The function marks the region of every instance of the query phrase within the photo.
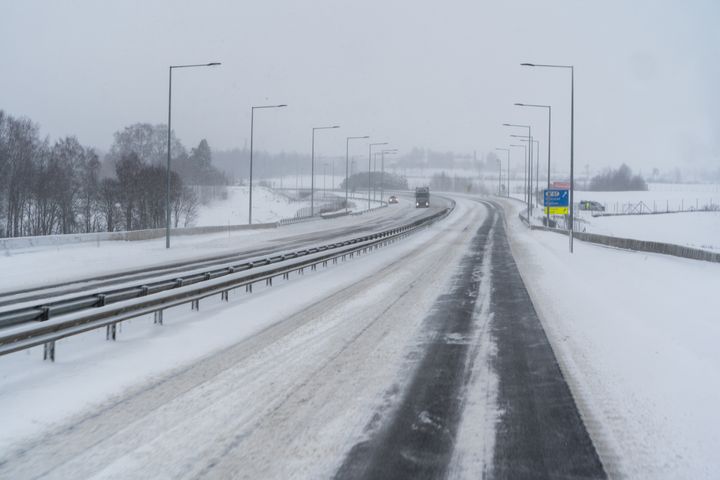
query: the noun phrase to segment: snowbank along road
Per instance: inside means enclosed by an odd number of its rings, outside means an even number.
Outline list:
[[[30,435],[7,440],[0,456],[0,478],[605,478],[605,472],[561,373],[510,252],[502,212],[490,202],[459,198],[454,213],[420,234],[366,256],[205,311],[201,314],[241,323],[250,311],[258,328],[175,368],[143,376],[141,380]],[[100,360],[78,366],[74,382],[53,382],[39,374],[29,381],[43,382],[46,398],[65,394],[86,375],[91,379],[105,364]],[[11,393],[0,393],[0,405],[17,406],[12,414],[32,416]],[[128,348],[128,355],[152,358],[152,352]]]

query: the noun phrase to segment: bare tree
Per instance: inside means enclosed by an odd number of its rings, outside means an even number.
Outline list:
[[[90,232],[98,230],[98,220],[96,217],[96,211],[98,210],[100,201],[100,188],[99,173],[101,165],[97,155],[92,149],[86,151],[83,160],[80,173],[81,177],[80,182],[81,187],[80,200],[80,208],[83,219],[83,231]]]
[[[118,180],[111,178],[104,178],[99,185],[99,209],[105,221],[105,227],[107,231],[111,232],[115,230],[116,224],[116,220],[120,215],[119,192],[120,188]]]
[[[116,165],[116,173],[118,180],[118,199],[122,209],[124,217],[124,225],[126,230],[133,230],[133,215],[135,212],[136,197],[139,191],[140,174],[142,169],[141,161],[136,153],[132,152],[120,158]]]
[[[178,228],[182,222],[183,229],[192,226],[197,218],[199,203],[198,197],[195,192],[190,186],[184,185],[179,185],[179,191],[176,191],[173,200],[173,222],[174,228]]]
[[[153,125],[145,123],[137,123],[126,127],[121,131],[114,133],[114,142],[110,150],[109,157],[111,161],[117,162],[123,157],[132,153],[136,154],[142,163],[158,166],[164,165],[167,157],[167,125]],[[177,157],[186,151],[173,132],[171,139],[171,151],[173,157]]]
[[[30,201],[30,193],[33,176],[33,161],[41,144],[38,135],[38,127],[29,120],[25,119],[15,119],[8,117],[6,172],[7,173],[6,220],[6,233],[10,236],[19,236],[24,234],[24,221]]]

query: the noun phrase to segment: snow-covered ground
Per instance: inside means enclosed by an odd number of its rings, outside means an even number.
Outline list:
[[[509,205],[508,222],[514,255],[595,444],[609,473],[614,476],[651,479],[716,478],[720,465],[717,447],[720,443],[720,384],[717,379],[720,368],[720,350],[716,346],[720,335],[718,281],[720,277],[720,264],[661,255],[611,249],[576,241],[574,254],[569,254],[567,237],[555,233],[526,230],[516,217],[521,202],[505,202]]]
[[[124,322],[117,342],[106,342],[102,330],[59,341],[57,363],[43,363],[39,349],[11,354],[0,361],[0,453],[27,447],[45,462],[6,463],[4,467],[26,468],[10,478],[38,475],[55,463],[51,477],[70,475],[200,477],[197,467],[217,463],[216,476],[246,475],[253,478],[330,477],[349,448],[366,438],[369,416],[390,410],[408,377],[414,347],[406,342],[418,334],[419,320],[437,295],[446,292],[454,266],[483,217],[482,209],[460,198],[456,211],[445,221],[392,246],[347,263],[248,294],[235,292],[229,305],[214,300],[202,301],[200,314],[182,306],[166,312],[166,326],[154,326],[150,317]],[[714,478],[720,466],[715,450],[720,440],[720,388],[716,379],[720,364],[717,281],[720,276],[720,264],[601,247],[576,241],[574,254],[568,254],[566,236],[525,229],[516,217],[522,203],[507,200],[507,229],[517,264],[605,468],[611,476],[633,478]],[[460,432],[458,450],[485,451],[493,433],[482,429]],[[470,390],[479,395],[486,384],[483,380]],[[396,261],[411,254],[413,262]],[[397,385],[394,397],[386,385]]]
[[[707,205],[720,205],[720,185],[714,184],[671,184],[649,183],[649,190],[644,191],[599,192],[583,190],[583,184],[576,184],[575,203],[582,201],[597,201],[604,205],[607,213],[621,213],[643,202],[643,211],[671,211],[701,209]],[[520,199],[524,199],[524,181],[512,179],[510,183],[511,196]],[[497,179],[493,185],[491,181],[486,183],[494,194],[497,190]],[[547,187],[541,179],[539,186],[540,192]]]
[[[165,326],[154,326],[150,317],[124,322],[117,342],[106,342],[101,330],[59,341],[55,364],[42,363],[39,349],[11,354],[0,361],[0,451],[9,453],[22,445],[22,441],[44,432],[37,443],[24,444],[39,453],[38,461],[26,462],[13,472],[15,478],[46,474],[53,478],[82,477],[86,475],[167,478],[203,476],[196,468],[210,468],[221,478],[246,475],[250,478],[323,478],[333,474],[349,448],[363,439],[365,427],[376,412],[385,410],[398,399],[388,395],[388,385],[396,385],[399,392],[410,377],[408,355],[419,347],[410,340],[418,337],[424,313],[447,287],[464,246],[475,232],[466,226],[479,223],[483,211],[468,202],[459,202],[457,210],[441,223],[355,261],[340,264],[267,288],[258,288],[254,294],[235,293],[228,303],[204,300],[198,313],[181,306],[165,313]],[[46,449],[62,452],[62,457],[42,456]],[[54,431],[54,427],[71,424],[72,430]],[[412,253],[413,262],[396,261]],[[223,454],[240,449],[241,455]]]
[[[675,244],[710,250],[720,250],[720,212],[688,212],[663,214],[592,217],[593,212],[576,209],[576,230],[619,237]],[[642,212],[648,210],[677,212],[678,210],[701,209],[708,205],[720,205],[720,187],[712,184],[649,184],[649,191],[623,192],[595,192],[577,191],[575,195],[576,201],[585,200],[597,201],[605,205],[607,213],[622,212],[643,202]],[[541,223],[537,217],[543,213],[538,208],[534,215],[537,224]],[[524,199],[522,193],[513,193],[512,197],[520,200]]]
[[[646,215],[591,217],[584,214],[582,218],[588,223],[583,223],[581,229],[589,232],[619,237],[668,243],[709,250],[720,250],[720,211],[716,212],[692,212]]]
[[[296,200],[292,197],[295,192],[291,190],[284,191],[279,189],[281,184],[278,179],[268,179],[278,190],[259,186],[253,187],[253,223],[270,223],[285,219],[294,218],[301,209],[307,210],[310,206],[310,199]],[[247,224],[249,209],[249,187],[243,186],[228,186],[228,198],[224,200],[216,200],[199,207],[198,214],[194,226],[218,226]],[[331,177],[327,176],[327,190],[322,189],[322,177],[316,179],[315,207],[319,208],[324,202],[331,202],[334,194],[330,189]],[[367,208],[365,202],[351,200],[351,211],[361,211]],[[351,196],[367,198],[365,192],[354,192]],[[380,191],[371,196],[372,200],[379,200]],[[336,195],[344,198],[344,191],[337,190]],[[291,189],[295,186],[284,186],[285,189]],[[378,205],[374,202],[373,207]]]
[[[608,217],[592,217],[591,212],[576,210],[577,215],[580,220],[579,229],[589,232],[628,238],[684,245],[703,249],[716,250],[720,249],[720,212],[694,212]],[[577,201],[584,200],[593,200],[604,204],[607,212],[614,213],[627,211],[635,208],[642,211],[668,211],[699,210],[711,205],[716,206],[720,205],[720,186],[710,184],[649,184],[649,191],[627,192],[590,192],[578,191],[575,196]]]
[[[229,186],[227,199],[213,201],[206,205],[200,205],[195,226],[217,226],[247,224],[249,209],[249,187],[239,186]],[[309,202],[301,201],[295,201],[266,187],[255,186],[253,190],[253,223],[264,223],[275,222],[281,219],[294,217],[297,211],[304,207],[309,206]]]
[[[575,192],[575,203],[584,200],[597,201],[605,205],[607,213],[621,213],[641,202],[651,211],[673,211],[695,209],[700,209],[709,204],[720,205],[720,186],[711,184],[649,184],[649,190],[645,191],[611,192],[594,192],[579,190]]]

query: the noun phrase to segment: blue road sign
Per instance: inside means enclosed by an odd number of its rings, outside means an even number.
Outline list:
[[[544,206],[549,207],[567,207],[569,204],[569,190],[565,189],[544,189]]]

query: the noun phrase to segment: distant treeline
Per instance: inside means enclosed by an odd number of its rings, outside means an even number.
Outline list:
[[[463,154],[452,152],[442,152],[421,148],[415,148],[399,155],[389,155],[385,157],[386,168],[434,168],[476,170],[478,173],[497,170],[497,157],[491,152],[484,159],[473,154]],[[253,154],[254,179],[311,174],[311,157],[309,153],[283,152],[274,154],[255,148]],[[247,183],[250,153],[248,148],[214,151],[213,161],[216,166],[225,172],[238,183]],[[316,152],[315,161],[315,173],[322,172],[323,164],[327,163],[327,173],[331,173],[333,162],[337,173],[344,175],[345,167],[345,155],[327,156]],[[360,171],[367,162],[367,153],[359,157],[363,160],[356,164],[357,155],[350,157],[350,174]]]
[[[393,163],[396,167],[405,168],[441,168],[450,170],[454,169],[475,170],[479,172],[497,169],[497,158],[493,152],[490,152],[485,159],[479,158],[476,154],[460,153],[448,151],[442,152],[429,149],[415,147],[406,153],[399,155]]]
[[[450,176],[444,171],[436,173],[431,177],[430,184],[431,191],[441,191],[467,193],[484,194],[488,193],[488,190],[484,183],[480,182],[477,178],[473,178],[455,175]]]
[[[642,176],[638,175],[633,175],[632,171],[627,165],[623,164],[617,169],[613,169],[609,168],[605,170],[591,179],[589,187],[589,191],[644,191],[648,190],[648,186]]]
[[[348,179],[348,190],[354,192],[358,190],[367,191],[369,184],[371,190],[408,190],[408,183],[406,177],[387,172],[383,173],[373,171],[369,176],[367,172],[353,174]],[[340,189],[343,190],[346,188],[346,181],[343,179],[340,185]]]
[[[167,130],[163,125],[136,124],[116,133],[111,150],[102,162],[95,150],[84,146],[72,135],[53,141],[40,136],[39,127],[29,119],[12,117],[0,110],[0,237],[7,237],[155,228],[165,226]],[[171,176],[171,212],[173,226],[186,226],[193,222],[199,204],[194,185],[225,185],[226,177],[211,165],[211,150],[205,139],[188,153],[179,141],[172,136],[173,169]]]

